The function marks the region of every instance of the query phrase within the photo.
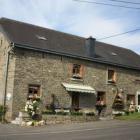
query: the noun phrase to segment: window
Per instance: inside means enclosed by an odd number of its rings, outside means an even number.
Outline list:
[[[77,79],[81,79],[83,76],[83,66],[78,64],[73,64],[72,73],[72,77]]]
[[[108,83],[116,83],[116,72],[113,70],[108,70]]]
[[[132,95],[128,94],[127,97],[127,102],[128,100],[131,104],[135,104],[135,95]]]
[[[29,85],[28,90],[28,98],[36,98],[40,96],[40,85]]]
[[[38,35],[35,36],[40,40],[42,40],[46,41],[47,40],[46,37]]]
[[[111,52],[111,55],[116,56],[118,55],[114,52]]]

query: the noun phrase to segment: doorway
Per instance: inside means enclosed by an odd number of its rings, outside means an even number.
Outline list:
[[[97,102],[100,101],[102,101],[105,106],[106,103],[106,96],[105,92],[101,91],[98,91],[97,94]]]
[[[75,92],[73,93],[72,94],[72,109],[76,110],[75,111],[79,110],[79,93]]]

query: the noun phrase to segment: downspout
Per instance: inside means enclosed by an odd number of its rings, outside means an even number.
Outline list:
[[[9,50],[7,51],[6,64],[5,68],[4,81],[4,90],[3,94],[4,92],[3,96],[4,94],[3,103],[3,113],[4,111],[6,106],[6,102],[7,90],[7,86],[8,74],[9,66],[9,62],[10,54],[13,49],[14,45],[13,43],[10,43]],[[4,115],[2,117],[2,122],[6,121],[5,120],[5,112]]]

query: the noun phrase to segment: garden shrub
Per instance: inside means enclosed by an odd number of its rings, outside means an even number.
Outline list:
[[[25,110],[33,120],[41,120],[42,116],[41,118],[41,113],[43,112],[40,111],[41,107],[40,108],[41,100],[38,98],[34,98],[36,99],[31,99],[27,100],[25,107]]]
[[[82,116],[84,114],[81,112],[71,112],[71,115],[78,116]]]
[[[46,110],[41,113],[43,114],[46,115],[44,114],[49,115],[55,115],[56,113],[51,110]]]
[[[93,112],[88,112],[90,113],[86,113],[86,116],[95,116],[95,113]]]
[[[61,111],[56,113],[58,115],[69,115],[69,113],[67,112]]]
[[[7,110],[7,108],[2,105],[0,105],[0,121],[2,121],[2,116],[4,116]]]

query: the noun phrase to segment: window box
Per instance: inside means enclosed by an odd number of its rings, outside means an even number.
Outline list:
[[[79,79],[83,78],[79,75],[81,74],[74,74],[73,73],[72,78]]]
[[[75,64],[73,64],[72,67],[72,78],[77,79],[82,79],[83,77],[83,73],[84,69],[83,65]]]
[[[27,98],[32,99],[40,99],[40,85],[29,85],[28,89],[28,93]]]

